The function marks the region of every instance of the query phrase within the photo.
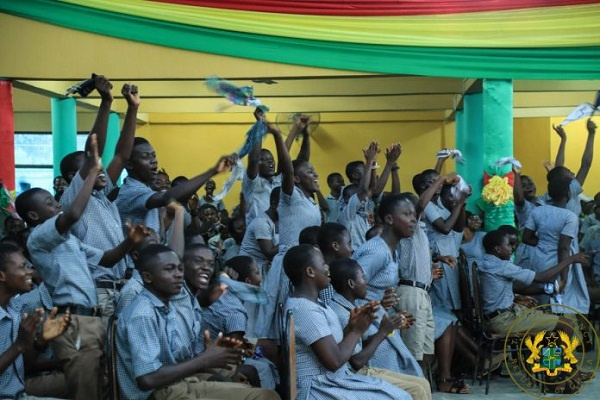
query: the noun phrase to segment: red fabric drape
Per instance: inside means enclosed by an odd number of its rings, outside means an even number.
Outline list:
[[[432,0],[320,0],[256,0],[252,1],[241,0],[152,0],[152,1],[185,5],[227,9],[290,14],[350,16],[389,16],[445,14],[508,10],[527,8],[562,6],[598,3],[598,0],[461,0],[436,1]]]
[[[12,82],[0,79],[0,179],[8,190],[15,190],[15,160],[14,137],[14,118],[12,96]]]

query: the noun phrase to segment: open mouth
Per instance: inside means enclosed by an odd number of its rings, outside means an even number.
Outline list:
[[[210,277],[208,274],[204,273],[198,275],[198,282],[199,284],[208,285],[210,278]]]

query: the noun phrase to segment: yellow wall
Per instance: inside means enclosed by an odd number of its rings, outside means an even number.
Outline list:
[[[515,158],[521,162],[523,166],[523,174],[530,176],[536,184],[538,194],[546,193],[546,171],[542,163],[547,160],[551,159],[550,134],[551,128],[549,118],[516,118],[513,123],[513,138],[514,154]]]
[[[412,190],[411,180],[415,173],[435,165],[435,154],[442,146],[443,123],[439,122],[356,122],[348,121],[328,124],[321,124],[314,134],[311,160],[320,176],[321,191],[325,194],[330,193],[325,180],[330,172],[339,172],[343,174],[346,163],[353,160],[362,159],[362,148],[366,147],[371,140],[378,140],[382,147],[395,142],[402,142],[403,152],[399,161],[401,182],[404,190]],[[192,124],[188,125],[160,124],[150,124],[139,129],[138,134],[147,138],[156,149],[160,167],[165,168],[170,175],[171,179],[178,175],[192,176],[203,172],[214,164],[220,155],[236,151],[243,141],[244,135],[251,124],[226,125],[222,124]],[[225,202],[229,209],[238,203],[240,184],[236,184]],[[273,140],[268,136],[264,146],[275,152]],[[220,176],[216,179],[218,191],[227,176]],[[299,149],[299,141],[292,147],[292,157],[296,156]],[[382,151],[378,161],[383,166],[385,159]]]

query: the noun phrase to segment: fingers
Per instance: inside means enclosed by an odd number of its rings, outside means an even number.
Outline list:
[[[56,316],[58,312],[58,308],[56,307],[54,307],[49,314],[48,318],[50,319],[54,319]]]

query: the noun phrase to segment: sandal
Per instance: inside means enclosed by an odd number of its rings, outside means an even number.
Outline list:
[[[461,379],[457,379],[449,378],[447,379],[442,379],[438,380],[437,387],[438,385],[438,391],[445,393],[458,394],[470,394],[470,386]],[[446,390],[440,389],[441,384],[451,384],[450,388]]]

